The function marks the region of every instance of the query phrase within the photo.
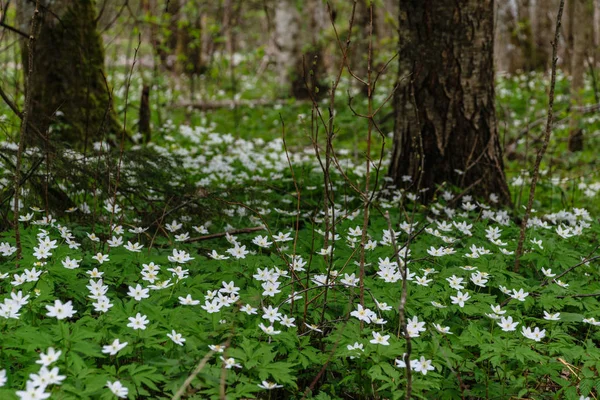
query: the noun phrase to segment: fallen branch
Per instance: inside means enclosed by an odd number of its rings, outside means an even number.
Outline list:
[[[258,231],[265,230],[265,226],[258,226],[256,227],[246,228],[217,233],[198,237],[194,238],[191,238],[185,242],[190,243],[195,242],[217,238],[226,236],[228,234],[233,235],[231,234],[249,233]]]
[[[257,99],[256,99],[252,100],[219,100],[196,103],[194,102],[182,102],[174,104],[171,108],[190,108],[203,111],[215,110],[225,108],[236,108],[242,106],[247,107],[266,106],[285,105],[290,104],[288,100]],[[296,100],[297,104],[302,101]]]
[[[557,298],[575,298],[594,297],[600,297],[600,293],[591,293],[589,294],[581,294],[567,295],[557,296]]]
[[[178,400],[180,399],[196,376],[200,373],[209,360],[215,352],[214,350],[211,350],[203,357],[197,366],[194,370],[188,377],[172,398],[172,400]],[[222,346],[227,346],[229,342],[221,345]]]
[[[559,112],[559,114],[566,113],[566,116],[553,122],[552,127],[554,128],[569,120],[571,111],[576,111],[581,114],[595,113],[600,111],[600,103],[583,106],[570,106]],[[547,117],[543,117],[528,124],[526,128],[522,129],[519,133],[517,137],[509,141],[505,147],[505,154],[510,154],[516,151],[517,146],[520,140],[521,140],[534,128],[541,125],[545,121]],[[543,139],[544,133],[543,131],[542,133],[534,138],[532,142],[534,145]]]
[[[548,285],[552,282],[555,282],[563,276],[580,266],[588,263],[595,260],[600,259],[600,256],[596,256],[592,257],[592,255],[600,246],[598,245],[589,253],[587,257],[580,262],[570,267],[562,273],[550,279],[545,280],[541,285],[542,288]],[[592,294],[590,295],[584,295],[562,296],[557,296],[557,298],[574,297],[589,297],[596,296],[596,294]],[[500,304],[502,308],[511,301],[514,297],[509,297]]]
[[[579,263],[569,268],[562,273],[555,277],[554,276],[552,280],[548,280],[541,285],[545,286],[550,282],[559,280],[560,278],[570,272],[574,269],[580,266],[588,263],[595,260],[600,259],[600,256],[595,256],[593,257],[584,259]],[[597,246],[592,253],[595,252],[598,247],[599,246]]]

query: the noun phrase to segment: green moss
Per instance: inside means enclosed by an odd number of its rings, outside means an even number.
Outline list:
[[[73,2],[62,0],[65,7],[57,7],[61,15],[56,16],[42,11],[41,24],[34,49],[34,71],[28,89],[32,96],[31,122],[41,131],[46,132],[52,125],[51,141],[59,140],[81,150],[85,147],[89,148],[94,141],[119,137],[123,129],[112,106],[112,102],[104,77],[104,52],[102,40],[96,29],[94,1],[90,0],[81,0]],[[34,134],[28,133],[29,143],[36,139]],[[27,60],[27,51],[23,51],[23,58]]]

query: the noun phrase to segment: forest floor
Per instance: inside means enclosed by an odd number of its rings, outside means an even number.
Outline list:
[[[132,135],[138,143],[122,154],[99,144],[87,155],[68,153],[69,173],[35,173],[41,182],[55,182],[75,205],[52,213],[33,188],[24,194],[19,220],[21,260],[13,229],[0,233],[0,398],[9,400],[51,394],[53,399],[132,398],[397,399],[410,387],[415,398],[440,399],[471,398],[596,398],[600,394],[599,303],[600,292],[597,153],[600,125],[596,108],[582,109],[579,121],[585,140],[583,152],[567,152],[569,122],[568,80],[560,75],[557,90],[557,121],[544,164],[519,271],[515,270],[515,254],[528,186],[528,177],[545,118],[547,79],[539,74],[500,78],[497,85],[498,126],[506,153],[506,171],[513,196],[513,208],[500,208],[490,199],[477,199],[450,187],[438,188],[434,203],[422,205],[418,193],[393,187],[385,180],[393,119],[390,104],[384,106],[378,120],[384,135],[375,134],[367,157],[368,123],[348,109],[349,84],[336,104],[334,150],[327,167],[324,128],[311,102],[286,101],[271,105],[223,107],[203,112],[181,105],[188,94],[159,84],[153,89],[154,131],[151,144],[142,144],[141,135]],[[2,194],[11,187],[9,160],[16,146],[6,139],[1,144],[7,155],[0,163]],[[261,86],[250,78],[239,80],[239,100],[260,99]],[[139,106],[134,100],[116,106],[122,116]],[[6,111],[3,128],[10,133],[18,122]],[[117,99],[123,90],[124,74],[113,78]],[[30,151],[23,160],[27,168],[43,157]],[[586,103],[596,103],[591,79],[585,91]],[[232,99],[225,89],[203,102]],[[132,94],[141,90],[142,76],[132,80]],[[357,92],[356,108],[366,105]],[[383,94],[374,99],[380,105],[388,96]],[[325,115],[328,102],[319,103]],[[367,162],[370,183],[366,188]]]

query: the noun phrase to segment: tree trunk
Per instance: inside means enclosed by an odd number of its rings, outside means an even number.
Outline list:
[[[300,62],[296,64],[295,72],[292,82],[292,95],[298,99],[307,99],[311,97],[320,98],[326,94],[327,88],[323,78],[325,73],[323,51],[322,35],[329,20],[326,7],[322,1],[318,0],[307,0],[304,4],[304,14],[309,15],[309,24],[303,31],[303,45],[308,44],[305,51],[301,52]]]
[[[377,24],[376,30],[379,38],[383,41],[396,37],[397,33],[395,27],[395,23],[394,19],[397,14],[390,12],[396,9],[396,4],[394,0],[383,0],[380,2],[375,2],[374,6],[375,14],[374,19]]]
[[[575,5],[577,0],[567,0],[565,5],[566,19],[566,24],[564,27],[566,33],[565,37],[566,45],[564,48],[564,60],[566,60],[564,67],[567,70],[568,74],[572,74],[572,67],[573,65],[571,61],[573,56],[574,40],[574,29],[576,25],[574,20],[575,12]]]
[[[551,44],[551,40],[555,24],[556,14],[558,7],[556,0],[536,0],[534,7],[535,16],[532,22],[532,27],[535,44],[537,52],[538,69],[545,71],[549,69],[552,60],[550,60],[552,51]]]
[[[150,142],[151,138],[151,119],[150,96],[150,88],[148,84],[144,84],[142,90],[140,101],[139,113],[138,117],[138,129],[139,133],[143,135],[144,143]]]
[[[494,19],[495,23],[494,52],[495,66],[497,71],[513,73],[519,68],[518,61],[520,57],[517,50],[520,50],[512,43],[513,33],[517,24],[517,9],[515,1],[496,2]]]
[[[119,139],[122,128],[112,107],[111,100],[103,74],[104,64],[104,51],[101,38],[96,29],[96,16],[94,2],[90,0],[69,1],[65,0],[41,1],[40,14],[40,28],[36,38],[34,53],[34,73],[26,90],[31,97],[31,124],[44,134],[52,126],[52,141],[61,140],[80,150],[90,149],[93,142],[105,139]],[[33,12],[33,2],[22,0],[18,2],[20,26],[28,32],[27,24]],[[22,43],[22,61],[27,72],[28,54],[26,44]],[[33,144],[35,136],[27,132],[25,139],[27,143]]]
[[[517,2],[518,6],[518,17],[517,28],[514,33],[515,44],[518,45],[521,51],[521,69],[528,72],[540,69],[540,62],[538,59],[538,50],[534,42],[531,13],[532,9],[531,7],[533,0],[520,0]]]
[[[399,85],[395,100],[395,132],[393,153],[389,173],[396,184],[414,190],[428,188],[421,195],[426,202],[432,199],[437,185],[446,183],[468,189],[472,193],[486,197],[495,192],[501,203],[510,203],[510,197],[503,170],[503,163],[496,125],[494,97],[493,38],[493,0],[473,0],[458,2],[450,0],[406,0],[400,2]],[[411,183],[405,182],[404,176],[410,177]]]
[[[321,38],[328,20],[326,9],[321,0],[309,0],[303,4],[303,15],[308,16],[307,24],[302,26],[299,12],[296,7],[296,2],[289,0],[282,0],[277,3],[275,14],[275,41],[277,52],[277,66],[279,73],[279,80],[280,86],[284,91],[298,99],[307,99],[313,96],[319,98],[326,94],[327,85],[323,83],[323,77],[325,70],[323,60],[323,46]]]
[[[300,29],[299,22],[300,17],[293,0],[279,0],[276,5],[274,18],[275,22],[275,36],[276,58],[279,86],[282,95],[288,95],[290,92],[290,84],[292,81],[293,72],[296,65],[301,62],[299,34]]]
[[[594,49],[594,67],[596,67],[597,59],[597,52],[600,45],[600,0],[593,0],[593,27]]]
[[[207,37],[205,27],[206,23],[207,5],[199,1],[179,0],[172,0],[164,4],[160,2],[151,2],[147,0],[143,0],[142,8],[148,16],[158,16],[158,22],[149,23],[149,34],[153,49],[163,69],[170,71],[177,75],[192,75],[205,73],[208,67],[205,55],[206,48],[205,43]],[[165,29],[160,29],[163,24]]]
[[[175,47],[174,51],[175,59],[173,69],[176,74],[180,75],[186,72],[188,60],[187,54],[188,42],[188,31],[190,28],[190,23],[184,9],[186,0],[179,0],[178,2],[176,14],[174,14],[171,26],[171,34],[174,35],[175,41]]]
[[[571,32],[572,36],[571,65],[571,86],[570,90],[571,98],[571,103],[574,107],[570,117],[569,151],[573,152],[583,150],[583,132],[580,126],[581,114],[575,110],[582,105],[582,92],[584,85],[584,79],[586,64],[586,43],[588,40],[589,25],[585,22],[592,20],[586,17],[588,15],[587,0],[572,0],[573,4],[573,21],[578,21],[572,25]]]
[[[350,67],[353,73],[364,81],[367,81],[368,61],[370,34],[371,30],[373,37],[373,46],[377,43],[375,28],[377,27],[376,19],[375,6],[373,6],[373,19],[371,16],[371,0],[358,0],[355,11],[353,31],[353,37],[349,55]],[[363,94],[367,96],[368,87],[359,81],[353,80],[354,86],[360,89]],[[372,50],[375,54],[375,49]]]

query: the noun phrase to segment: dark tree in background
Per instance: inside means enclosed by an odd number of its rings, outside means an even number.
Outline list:
[[[570,66],[571,84],[570,91],[571,103],[573,107],[570,117],[570,130],[568,146],[570,151],[579,151],[583,150],[583,145],[584,136],[582,120],[582,114],[578,111],[578,107],[583,107],[583,99],[582,92],[584,88],[584,84],[585,72],[588,66],[587,57],[595,52],[587,48],[585,43],[590,43],[590,39],[593,33],[591,29],[593,10],[588,0],[572,0],[569,4],[571,7],[571,21],[569,33],[569,41],[571,44],[571,55]]]
[[[414,190],[420,181],[420,189],[429,188],[422,195],[426,201],[431,199],[437,186],[445,182],[463,188],[471,188],[470,193],[486,196],[495,192],[502,203],[510,203],[510,198],[503,170],[502,154],[497,133],[494,98],[494,69],[493,60],[494,0],[401,0],[399,17],[399,87],[396,93],[394,145],[389,174],[400,187],[408,187],[402,176],[411,176],[410,187]]]
[[[39,28],[36,38],[34,53],[34,67],[29,87],[25,89],[31,97],[30,121],[41,133],[46,133],[51,124],[56,126],[51,135],[52,142],[60,140],[80,149],[91,148],[92,142],[119,134],[122,128],[113,109],[105,80],[103,76],[104,54],[102,40],[96,29],[96,14],[94,0],[55,0],[40,2]],[[20,0],[17,5],[19,22],[22,31],[28,32],[35,1]],[[27,71],[28,57],[26,39],[21,47],[24,70]],[[26,142],[33,143],[38,139],[29,131],[25,138]]]
[[[322,39],[324,31],[329,22],[326,5],[318,0],[308,0],[300,3],[292,0],[278,0],[275,4],[274,21],[275,25],[274,38],[276,50],[276,59],[281,95],[285,97],[291,96],[300,99],[307,99],[313,96],[318,98],[326,95],[327,87],[324,76],[326,71],[324,63],[324,44]]]

